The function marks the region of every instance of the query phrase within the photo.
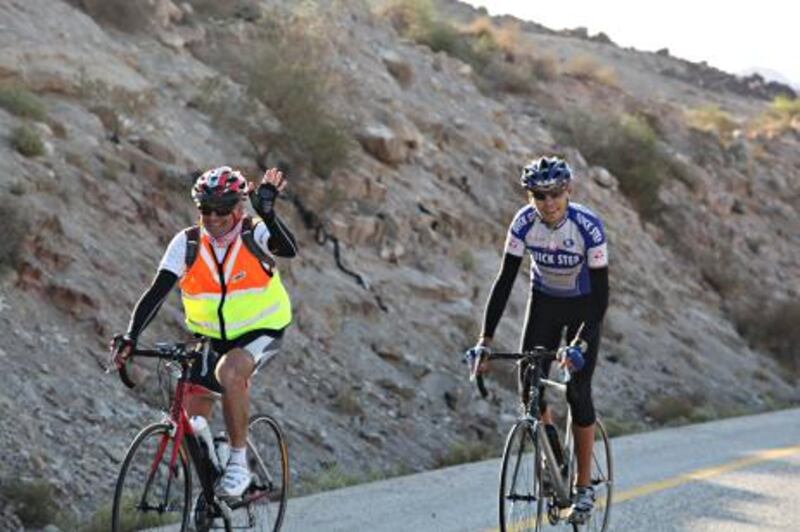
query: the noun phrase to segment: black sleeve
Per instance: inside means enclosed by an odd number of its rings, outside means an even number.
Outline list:
[[[273,211],[272,216],[263,217],[264,222],[269,230],[270,234],[267,244],[270,252],[279,257],[291,258],[297,255],[297,245],[294,237],[286,226]]]
[[[128,327],[127,335],[135,341],[141,333],[153,319],[167,296],[178,280],[178,276],[171,272],[163,269],[158,272],[149,288],[146,290],[137,303],[133,311]]]
[[[589,270],[591,290],[588,312],[585,328],[581,336],[587,341],[599,333],[601,323],[603,319],[608,306],[609,296],[609,290],[608,267],[593,269]]]
[[[270,233],[267,245],[269,251],[276,256],[280,257],[291,258],[297,256],[297,246],[294,236],[276,214],[274,209],[265,212],[256,200],[252,204],[256,212],[264,222]]]
[[[506,253],[503,258],[500,270],[493,284],[486,306],[481,336],[490,338],[493,337],[495,330],[504,311],[514,283],[517,274],[523,258]]]

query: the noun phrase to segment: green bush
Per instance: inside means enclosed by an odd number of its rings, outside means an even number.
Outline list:
[[[800,98],[789,98],[786,96],[781,95],[776,97],[771,104],[770,109],[774,114],[791,118],[800,117]]]
[[[499,443],[493,444],[488,441],[472,441],[456,443],[450,446],[444,453],[437,457],[435,464],[435,468],[441,468],[459,464],[475,462],[484,460],[498,456],[501,450]]]
[[[474,255],[470,249],[465,247],[459,250],[456,254],[455,258],[458,265],[466,272],[474,272],[476,265],[476,260]]]
[[[325,465],[318,471],[301,475],[296,484],[296,489],[292,490],[291,496],[302,496],[314,493],[347,487],[353,485],[377,481],[409,474],[412,470],[407,466],[402,464],[382,470],[371,468],[354,473],[345,471],[338,463],[334,462]]]
[[[753,346],[770,352],[787,372],[796,377],[800,377],[800,331],[800,301],[784,301],[770,306],[754,305],[745,310],[739,310],[735,315],[735,322],[739,331]]]
[[[134,496],[123,498],[122,507],[123,511],[120,517],[120,531],[138,531],[176,523],[180,521],[180,516],[178,512],[160,514],[153,512],[145,514],[133,511],[137,503]],[[77,529],[81,532],[105,532],[111,530],[112,512],[112,503],[107,503],[96,510],[87,522]]]
[[[44,144],[36,131],[31,127],[27,125],[23,125],[15,128],[12,132],[10,140],[12,146],[21,154],[27,157],[34,157],[44,154]]]
[[[125,32],[134,33],[143,31],[149,27],[153,10],[151,3],[147,0],[69,0],[101,24],[109,24]]]
[[[240,17],[241,18],[252,18],[255,14],[255,0],[189,0],[188,3],[198,15],[208,18],[225,19]]]
[[[14,513],[26,528],[42,528],[47,525],[53,523],[58,512],[57,499],[55,490],[51,484],[42,480],[31,480],[10,479],[0,483],[0,499],[4,499],[9,502]]]
[[[769,136],[779,135],[787,131],[792,128],[800,129],[800,98],[789,98],[785,96],[778,96],[771,103],[768,109],[753,121],[752,128],[757,134],[765,134]]]
[[[38,121],[45,121],[47,114],[44,105],[38,97],[24,88],[16,85],[0,85],[0,107],[17,116]]]
[[[344,122],[333,110],[331,94],[339,82],[326,63],[330,59],[329,44],[321,38],[316,39],[313,26],[301,20],[289,21],[276,20],[269,37],[246,69],[247,85],[251,96],[261,101],[272,110],[282,123],[284,136],[276,140],[281,150],[290,153],[297,161],[310,161],[313,171],[322,176],[328,176],[333,169],[346,163],[353,144],[350,133]]]
[[[457,28],[447,22],[443,21],[430,0],[400,0],[391,3],[383,12],[393,21],[395,26],[403,35],[429,47],[435,52],[444,52],[469,64],[479,70],[487,63],[489,59],[499,48],[490,26],[481,24],[469,31],[472,35],[462,35]]]
[[[538,56],[529,50],[517,49],[519,38],[519,28],[511,24],[497,29],[488,17],[478,17],[467,28],[460,29],[443,20],[429,0],[398,0],[390,3],[383,13],[403,35],[429,47],[433,52],[443,52],[470,65],[477,76],[476,83],[483,92],[495,91],[525,94],[534,90],[536,80],[549,80],[556,76],[555,60],[548,56]]]
[[[560,118],[555,121],[555,135],[561,143],[577,147],[589,163],[605,167],[617,177],[621,191],[631,200],[643,218],[652,220],[662,211],[663,205],[658,195],[661,184],[669,177],[674,177],[675,168],[670,157],[659,147],[657,135],[647,121],[639,116],[626,114],[616,116],[606,115],[592,115],[579,111],[566,113],[566,118]]]
[[[19,206],[19,201],[4,195],[0,198],[0,220],[3,220],[3,237],[0,241],[0,275],[9,270],[15,269],[19,265],[24,241],[28,225],[25,214],[28,212]]]
[[[644,408],[646,414],[652,418],[656,423],[661,424],[678,421],[685,421],[689,420],[693,412],[694,407],[692,399],[688,397],[678,397],[663,396],[659,397],[654,397],[648,400]]]
[[[609,417],[604,417],[602,421],[609,437],[613,437],[640,432],[644,430],[644,424],[638,420],[632,420]]]

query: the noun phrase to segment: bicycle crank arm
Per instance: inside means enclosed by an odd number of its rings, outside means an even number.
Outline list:
[[[221,512],[225,522],[230,523],[232,520],[232,510],[224,500],[218,498],[217,505]]]

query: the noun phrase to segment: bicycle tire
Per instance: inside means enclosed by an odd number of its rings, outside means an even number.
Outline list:
[[[248,437],[248,461],[250,469],[256,480],[251,488],[257,497],[251,504],[253,523],[257,530],[276,532],[280,530],[287,506],[289,483],[289,458],[286,439],[278,422],[269,415],[257,415],[250,418]]]
[[[542,462],[538,440],[535,435],[534,426],[530,421],[523,420],[516,423],[509,432],[504,449],[502,460],[498,503],[500,532],[528,530],[540,531],[542,526],[544,501],[542,478]]]
[[[191,472],[185,447],[180,447],[174,477],[169,481],[169,462],[172,450],[171,425],[164,423],[155,423],[147,426],[138,433],[129,447],[120,469],[115,488],[112,510],[111,532],[125,532],[155,527],[179,522],[181,532],[188,530],[191,505]],[[161,445],[166,445],[158,463],[154,462]]]
[[[595,428],[595,438],[592,456],[591,483],[594,488],[596,497],[595,508],[591,516],[587,522],[581,525],[573,524],[573,532],[581,531],[606,532],[609,526],[613,492],[613,459],[608,434],[602,422],[598,419]],[[575,479],[573,477],[573,489]]]

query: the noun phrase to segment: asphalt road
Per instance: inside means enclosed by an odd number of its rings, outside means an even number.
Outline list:
[[[612,507],[611,530],[630,531],[739,531],[770,530],[800,531],[800,408],[762,415],[738,418],[612,439],[612,447],[615,463],[615,502]],[[468,531],[497,530],[497,491],[499,460],[490,460],[290,500],[284,527],[287,531]]]

